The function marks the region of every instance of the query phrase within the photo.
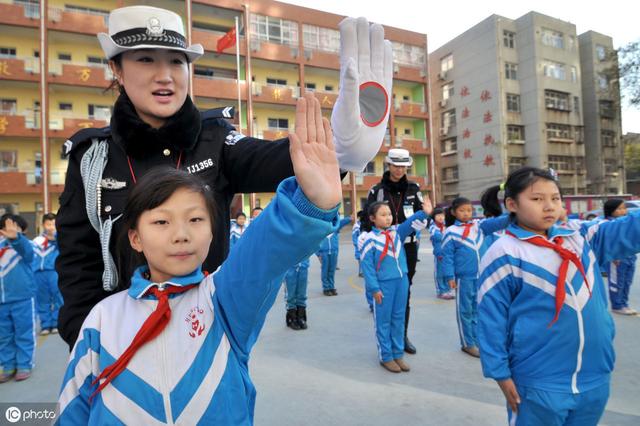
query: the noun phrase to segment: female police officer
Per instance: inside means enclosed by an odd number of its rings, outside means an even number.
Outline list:
[[[129,265],[126,255],[112,259],[119,222],[129,191],[139,178],[154,166],[172,166],[200,175],[212,189],[219,209],[214,239],[204,268],[213,272],[227,255],[229,227],[229,206],[234,193],[273,192],[281,180],[293,174],[287,139],[268,143],[242,135],[223,119],[229,115],[229,108],[199,112],[188,95],[189,64],[204,53],[201,45],[187,46],[181,16],[167,10],[145,6],[132,6],[113,10],[109,17],[109,33],[100,33],[98,37],[120,89],[120,95],[115,104],[109,128],[81,130],[63,145],[69,161],[64,192],[61,196],[57,221],[60,252],[56,265],[59,275],[59,284],[64,300],[59,316],[59,329],[64,339],[72,348],[84,319],[94,305],[115,290],[126,288],[129,284],[122,279],[118,282],[118,269],[127,270]],[[378,151],[386,130],[392,81],[392,50],[380,25],[371,25],[363,18],[347,18],[341,24],[340,93],[332,114],[332,125],[338,158],[342,171],[360,171]],[[295,131],[307,132],[303,125],[322,127],[321,120],[306,116]]]

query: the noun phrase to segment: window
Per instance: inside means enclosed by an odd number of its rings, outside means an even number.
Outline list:
[[[403,102],[408,102],[410,101],[410,97],[407,95],[403,95]]]
[[[452,138],[445,139],[441,141],[441,155],[450,154],[455,153],[457,150],[457,138],[454,137]]]
[[[338,53],[340,45],[340,38],[339,31],[333,29],[304,24],[303,27],[303,41],[305,49],[319,50],[327,52]]]
[[[410,135],[412,134],[412,130],[408,128],[404,128],[404,134],[405,136]]]
[[[543,60],[543,71],[545,76],[548,77],[560,80],[566,80],[566,72],[565,65],[561,63],[548,60]]]
[[[39,58],[40,57],[40,53],[39,50],[35,50],[33,51],[33,55],[35,58]]]
[[[284,118],[268,118],[268,126],[270,129],[277,130],[288,130],[289,128],[288,119]]]
[[[542,43],[545,45],[561,49],[564,48],[564,42],[563,33],[549,29],[542,28]]]
[[[597,58],[600,62],[605,61],[607,56],[606,47],[601,45],[596,45],[595,50],[596,48],[596,56]]]
[[[447,167],[442,169],[443,181],[444,183],[456,181],[458,180],[458,166],[454,166],[452,167]]]
[[[16,56],[16,48],[8,47],[0,47],[0,57],[5,58],[15,58]]]
[[[548,163],[549,167],[557,171],[573,171],[573,157],[569,156],[548,156]]]
[[[574,102],[573,109],[575,113],[579,115],[580,113],[580,100],[578,96],[574,96]]]
[[[297,47],[298,43],[298,24],[295,22],[257,14],[251,14],[251,33],[254,39],[268,42],[288,45]]]
[[[448,83],[442,86],[442,96],[443,100],[446,100],[454,96],[455,91],[453,83]]]
[[[90,119],[102,120],[109,121],[111,116],[111,106],[104,106],[89,104],[88,107],[88,114]]]
[[[526,164],[526,157],[509,157],[509,173],[511,173],[525,166]]]
[[[506,95],[507,111],[510,112],[515,112],[519,113],[520,111],[520,95],[507,93]]]
[[[517,68],[518,68],[517,64],[509,63],[505,63],[505,77],[506,79],[517,80]]]
[[[606,159],[604,160],[605,172],[607,174],[617,174],[618,167],[617,160],[615,159]]]
[[[325,85],[324,88],[325,91],[328,92],[333,92],[334,90],[334,86],[332,85]]]
[[[17,151],[0,151],[0,171],[13,171],[17,170]]]
[[[108,61],[107,59],[103,57],[87,56],[87,61],[89,64],[93,64],[108,65]]]
[[[454,63],[453,62],[453,56],[454,55],[450,54],[441,59],[441,72],[444,73],[453,68]]]
[[[316,84],[314,83],[309,83],[305,82],[305,89],[308,91],[315,91],[316,89]]]
[[[615,135],[616,137],[616,132],[609,130],[601,130],[601,136],[602,146],[605,147],[616,147],[617,145]]]
[[[547,123],[546,128],[547,138],[550,140],[568,140],[572,139],[571,132],[571,126],[563,124],[555,123]]]
[[[550,90],[545,90],[545,108],[550,109],[564,111],[571,111],[570,105],[571,103],[569,94],[562,92]]]
[[[450,127],[454,126],[456,123],[455,109],[454,109],[443,112],[441,118],[442,127],[447,129]]]
[[[599,108],[600,116],[606,118],[615,118],[615,114],[614,105],[613,101],[604,100],[600,100],[599,103]]]
[[[15,115],[17,110],[17,100],[15,99],[8,99],[4,98],[6,99],[0,99],[0,114],[9,115]]]
[[[267,85],[284,86],[288,85],[287,84],[287,80],[283,79],[268,77],[266,79]]]
[[[567,45],[567,49],[570,51],[575,51],[576,43],[575,37],[571,35],[570,34],[567,38],[568,42]]]
[[[505,47],[510,48],[515,48],[515,33],[511,31],[504,30],[503,33],[503,42]]]
[[[525,140],[524,126],[516,125],[507,125],[507,139],[509,143],[515,143],[524,142]]]
[[[376,174],[375,161],[371,161],[369,162],[368,162],[363,172],[364,175],[374,175]]]
[[[72,59],[72,55],[69,53],[58,53],[58,60],[63,61],[71,61]]]
[[[584,130],[583,126],[575,126],[574,129],[574,139],[576,142],[577,143],[584,143]]]
[[[571,66],[571,81],[574,83],[578,82],[577,81],[577,69],[575,66]]]
[[[425,65],[426,61],[425,49],[421,47],[397,42],[392,42],[393,54],[393,58],[395,63],[414,67],[418,66],[420,67]]]
[[[84,6],[72,5],[67,5],[63,8],[67,11],[72,12],[76,12],[88,14],[101,16],[105,16],[105,17],[109,15],[109,10],[98,9]]]
[[[599,73],[597,79],[598,77],[598,85],[601,90],[607,90],[609,86],[609,80],[607,75],[605,74]]]
[[[73,108],[72,103],[66,103],[60,102],[59,105],[59,110],[64,111],[72,111]]]
[[[206,78],[212,78],[214,75],[214,70],[213,68],[201,65],[194,65],[194,76]]]

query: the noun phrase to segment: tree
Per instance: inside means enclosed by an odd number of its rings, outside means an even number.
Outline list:
[[[640,39],[627,44],[618,50],[619,70],[620,79],[622,80],[622,93],[629,104],[634,107],[640,107]]]

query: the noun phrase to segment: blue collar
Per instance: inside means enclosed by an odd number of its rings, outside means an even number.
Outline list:
[[[374,226],[373,225],[372,230],[376,235],[380,235],[383,231],[390,231],[393,226],[392,224],[392,226],[386,229],[381,229]]]
[[[464,222],[460,221],[456,219],[455,223],[453,224],[457,226],[462,226],[466,224],[472,223],[472,221]]]
[[[511,223],[507,228],[507,231],[514,235],[517,238],[521,240],[526,240],[540,235],[522,228],[515,223]],[[546,238],[550,240],[557,236],[565,236],[572,235],[577,231],[561,226],[557,226],[555,223],[547,232]]]
[[[159,283],[154,283],[144,277],[144,275],[148,270],[148,266],[145,265],[137,268],[132,276],[130,288],[128,289],[128,293],[133,299],[141,299],[151,287]],[[193,284],[199,284],[205,277],[200,267],[190,274],[173,278],[161,284],[165,284],[182,287]],[[150,295],[146,298],[155,298],[154,296]]]

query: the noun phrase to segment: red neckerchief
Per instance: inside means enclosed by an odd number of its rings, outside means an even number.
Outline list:
[[[443,224],[441,224],[437,222],[435,222],[436,225],[438,229],[442,232],[444,232],[445,228],[445,225]]]
[[[2,248],[0,248],[0,259],[2,258],[6,251],[8,251],[11,247],[8,245]]]
[[[473,223],[464,223],[460,226],[464,227],[464,230],[462,236],[463,239],[467,238],[469,236],[472,226],[473,228]]]
[[[585,272],[582,264],[576,253],[567,249],[562,246],[563,240],[562,236],[556,236],[552,238],[552,242],[539,235],[534,237],[522,240],[537,246],[549,248],[553,250],[563,259],[560,267],[556,284],[555,305],[555,315],[549,326],[554,324],[558,318],[566,297],[566,290],[565,286],[569,263],[572,262],[580,272],[584,279],[590,296],[591,292]],[[506,231],[507,234],[517,238],[512,232]]]
[[[381,231],[381,234],[385,235],[385,245],[377,266],[376,271],[380,269],[381,264],[383,260],[387,255],[389,247],[390,245],[392,249],[392,253],[395,255],[395,248],[392,236],[391,235],[391,231],[387,230],[383,231]]]
[[[185,292],[198,285],[196,284],[184,286],[168,286],[164,289],[160,289],[156,286],[150,288],[144,295],[152,294],[156,296],[158,300],[156,308],[149,316],[142,325],[129,346],[115,362],[104,369],[101,373],[92,383],[92,385],[98,384],[101,379],[105,379],[104,381],[91,396],[90,400],[104,388],[122,372],[126,367],[131,359],[140,347],[157,337],[164,329],[168,323],[171,317],[171,311],[169,303],[169,295]]]

